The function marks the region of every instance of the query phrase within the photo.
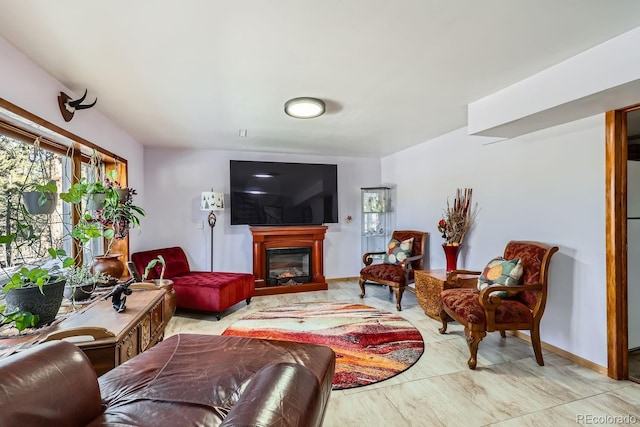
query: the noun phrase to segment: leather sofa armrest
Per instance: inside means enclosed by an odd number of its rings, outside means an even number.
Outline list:
[[[96,374],[82,350],[67,341],[53,341],[38,345],[0,361],[0,377],[2,384],[0,388],[0,426],[6,426],[85,426],[102,413],[101,398]]]
[[[241,426],[246,427],[254,426],[267,427],[321,426],[325,409],[320,388],[314,374],[304,366],[293,363],[280,363],[265,367],[258,371],[247,386],[240,398],[234,405],[219,427]]]

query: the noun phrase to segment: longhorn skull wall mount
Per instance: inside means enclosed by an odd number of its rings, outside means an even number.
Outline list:
[[[76,100],[73,100],[66,94],[61,91],[58,97],[58,102],[62,116],[67,123],[72,119],[76,110],[88,109],[94,106],[97,101],[97,97],[92,104],[88,104],[82,105],[82,103],[86,97],[87,93],[87,88],[82,97]]]

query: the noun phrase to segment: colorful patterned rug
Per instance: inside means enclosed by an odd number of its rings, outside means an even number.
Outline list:
[[[302,303],[288,306],[283,306],[255,313],[236,322],[224,331],[223,335],[292,341],[319,344],[331,347],[336,354],[336,369],[333,381],[333,390],[347,389],[372,384],[392,377],[411,367],[422,355],[424,348],[424,343],[420,332],[406,320],[397,315],[361,304],[339,303]]]

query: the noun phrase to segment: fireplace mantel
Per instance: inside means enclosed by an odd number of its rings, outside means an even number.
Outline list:
[[[255,296],[329,289],[323,271],[323,241],[328,227],[320,225],[312,226],[260,226],[250,227],[253,238],[253,273],[255,280]],[[274,248],[289,248],[292,247],[311,247],[311,282],[303,283],[293,286],[267,286],[266,269],[266,250]]]

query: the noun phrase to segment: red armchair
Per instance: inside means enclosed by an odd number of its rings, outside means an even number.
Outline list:
[[[501,336],[505,339],[507,330],[529,330],[533,349],[538,365],[544,365],[541,347],[539,327],[546,306],[548,270],[552,255],[558,251],[558,247],[531,241],[510,241],[505,248],[503,258],[508,261],[520,257],[522,268],[521,286],[490,285],[479,291],[475,289],[454,288],[445,290],[440,293],[443,308],[440,315],[442,326],[439,330],[442,335],[446,332],[449,316],[463,325],[470,353],[468,363],[469,369],[475,369],[477,364],[477,353],[479,342],[485,337],[487,332],[500,331]],[[457,279],[457,274],[481,274],[481,272],[462,270],[454,270],[449,275],[447,282],[453,285]],[[506,298],[500,298],[495,291],[507,292],[513,295]]]
[[[383,285],[388,286],[390,292],[395,291],[397,311],[401,311],[401,301],[404,290],[414,277],[414,270],[423,270],[424,258],[426,251],[426,240],[428,233],[410,230],[397,230],[392,233],[392,238],[400,242],[413,238],[413,242],[410,256],[396,264],[389,264],[385,263],[377,264],[373,264],[374,255],[383,255],[387,252],[372,252],[363,254],[363,262],[365,266],[360,272],[359,284],[361,291],[360,298],[365,297],[365,283],[369,281]]]

